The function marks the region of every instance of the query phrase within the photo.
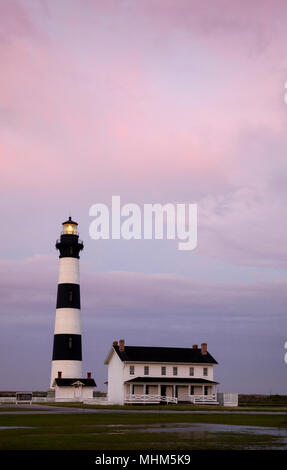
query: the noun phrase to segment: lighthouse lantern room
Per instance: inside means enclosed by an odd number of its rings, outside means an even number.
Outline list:
[[[73,221],[71,217],[69,217],[69,219],[65,222],[61,225],[63,225],[63,229],[62,234],[73,235],[78,235],[77,227],[78,225],[77,223]]]

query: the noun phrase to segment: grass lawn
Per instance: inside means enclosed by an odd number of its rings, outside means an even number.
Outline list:
[[[144,414],[140,413],[130,414],[121,413],[91,414],[86,413],[80,414],[53,414],[45,415],[41,414],[21,415],[0,415],[0,426],[27,426],[31,429],[18,429],[0,430],[0,450],[6,450],[27,449],[31,450],[40,449],[86,450],[139,449],[230,449],[253,448],[275,448],[280,443],[277,437],[266,434],[255,435],[250,433],[214,432],[201,431],[197,433],[192,431],[187,427],[183,432],[174,432],[174,427],[180,423],[184,426],[189,423],[209,423],[287,428],[287,421],[285,416],[279,415],[233,415],[225,413],[214,415],[190,415],[177,413],[167,414],[163,413],[153,414]],[[161,426],[161,432],[156,432],[152,426]],[[174,423],[173,427],[168,423]]]

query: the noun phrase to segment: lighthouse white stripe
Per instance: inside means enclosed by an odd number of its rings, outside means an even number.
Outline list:
[[[56,313],[55,326],[54,334],[81,334],[80,315],[80,310],[71,308],[60,308],[56,309]]]
[[[80,284],[79,269],[79,260],[76,258],[69,257],[59,258],[59,273],[58,284],[65,283],[69,283]]]
[[[51,387],[52,387],[54,379],[58,377],[58,371],[62,372],[62,378],[81,378],[82,376],[82,361],[65,360],[54,360],[56,361],[52,361],[51,378],[50,388]]]

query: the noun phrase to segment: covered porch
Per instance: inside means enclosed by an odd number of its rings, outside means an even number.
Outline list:
[[[175,404],[179,403],[202,404],[218,404],[216,391],[217,383],[206,379],[193,378],[157,377],[137,377],[125,382],[125,404],[137,404],[141,403],[158,404]]]

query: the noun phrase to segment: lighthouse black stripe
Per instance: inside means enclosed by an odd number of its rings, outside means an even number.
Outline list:
[[[58,284],[57,301],[56,309],[57,308],[73,308],[80,309],[80,287],[78,284],[68,283],[61,283],[63,284]]]
[[[54,337],[53,360],[77,360],[81,361],[82,359],[81,335],[69,334],[55,334]]]

